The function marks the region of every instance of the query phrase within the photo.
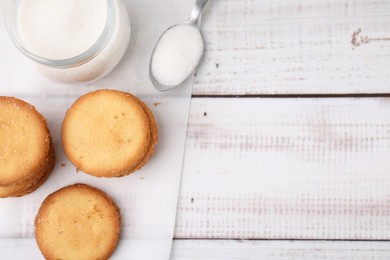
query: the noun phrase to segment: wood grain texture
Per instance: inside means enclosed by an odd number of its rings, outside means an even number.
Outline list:
[[[242,259],[248,260],[269,259],[274,260],[278,259],[283,260],[306,259],[310,260],[317,259],[327,259],[334,260],[338,259],[375,260],[386,260],[390,258],[390,242],[342,242],[320,241],[252,241],[220,240],[174,240],[170,259],[173,260],[208,260],[231,259],[237,260]],[[21,260],[40,259],[41,255],[36,244],[34,239],[22,239],[0,239],[0,250],[2,253],[3,259]],[[115,260],[129,259],[124,248],[129,245],[132,241],[124,240],[120,240],[118,247],[110,259]]]
[[[185,260],[198,259],[207,260],[230,259],[238,260],[239,259],[251,260],[264,259],[278,259],[283,260],[306,259],[310,260],[315,259],[328,259],[332,260],[341,259],[353,259],[357,260],[361,259],[382,260],[386,260],[390,258],[390,242],[339,242],[319,241],[315,242],[311,241],[256,241],[202,240],[175,240],[172,248],[171,260]]]
[[[227,0],[223,1],[210,1],[203,17],[203,33],[208,46],[203,64],[198,69],[194,87],[194,94],[198,95],[249,94],[357,93],[390,93],[389,77],[390,73],[390,15],[390,1],[382,0],[371,1],[363,0],[320,0],[316,1],[298,0],[294,1],[284,0],[268,0],[264,1],[252,0]]]
[[[390,239],[390,171],[389,167],[390,149],[390,98],[368,99],[264,99],[258,98],[234,99],[193,99],[189,126],[175,234],[175,238],[281,239]]]

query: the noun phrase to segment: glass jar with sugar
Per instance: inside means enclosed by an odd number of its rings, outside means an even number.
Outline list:
[[[125,54],[130,38],[130,31],[129,18],[124,0],[6,0],[5,13],[6,25],[10,38],[19,51],[33,62],[41,73],[50,79],[59,82],[73,84],[89,82],[103,77],[113,70]]]

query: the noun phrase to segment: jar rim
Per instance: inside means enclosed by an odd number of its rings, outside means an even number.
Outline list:
[[[115,1],[110,0],[106,0],[107,6],[107,17],[105,25],[102,32],[94,44],[85,51],[73,57],[65,59],[57,59],[59,60],[44,58],[28,50],[23,44],[20,38],[16,20],[16,12],[21,0],[6,0],[4,11],[5,23],[8,35],[15,46],[20,52],[28,58],[40,64],[50,67],[59,68],[63,68],[63,69],[75,67],[85,64],[97,56],[105,47],[111,38],[114,28],[116,13],[116,6]]]

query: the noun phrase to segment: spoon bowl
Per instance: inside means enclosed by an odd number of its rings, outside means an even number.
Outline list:
[[[203,56],[204,52],[204,40],[199,28],[199,24],[198,22],[201,15],[202,11],[208,0],[197,0],[191,14],[190,18],[186,21],[182,23],[177,24],[170,27],[161,35],[154,48],[151,57],[149,65],[149,77],[152,83],[157,90],[162,91],[166,91],[176,87],[182,84],[194,71],[200,62]],[[202,42],[202,50],[200,54],[196,59],[192,61],[195,66],[191,67],[191,70],[185,73],[186,76],[178,83],[163,84],[158,80],[154,74],[153,69],[153,62],[156,50],[162,38],[168,34],[166,33],[179,26],[190,26],[198,31],[200,35]]]

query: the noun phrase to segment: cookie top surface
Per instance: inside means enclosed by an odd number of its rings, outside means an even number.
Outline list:
[[[111,90],[99,90],[79,97],[67,112],[62,125],[62,140],[65,152],[69,159],[77,168],[86,173],[100,177],[114,177],[123,175],[143,158],[148,148],[150,140],[150,128],[148,118],[141,105],[140,106],[135,97],[127,93]]]
[[[21,100],[11,97],[6,97],[0,96],[0,185],[8,185],[22,180],[31,174],[39,170],[39,168],[48,154],[50,149],[49,132],[44,119],[36,110],[33,106]]]
[[[107,259],[112,253],[115,248],[119,238],[120,220],[119,211],[113,202],[105,193],[100,190],[84,184],[75,184],[63,188],[49,195],[42,204],[35,219],[35,239],[43,255],[47,259]]]

